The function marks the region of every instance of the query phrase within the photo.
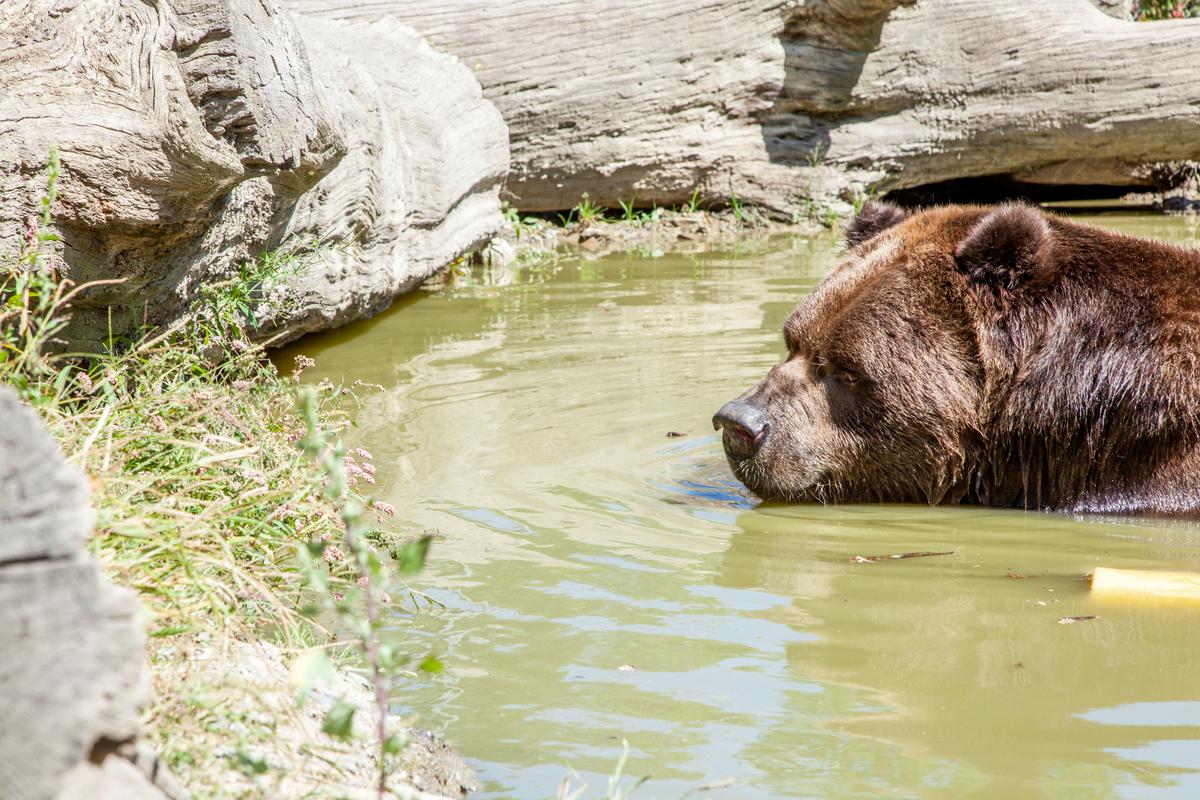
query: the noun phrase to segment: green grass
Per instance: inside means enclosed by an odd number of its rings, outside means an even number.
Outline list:
[[[1200,0],[1136,0],[1132,9],[1134,19],[1141,21],[1150,21],[1196,17],[1200,16]]]
[[[102,352],[75,353],[63,338],[79,288],[62,278],[63,266],[53,254],[52,208],[57,197],[58,160],[52,152],[45,196],[16,253],[0,257],[0,379],[39,413],[68,460],[90,476],[96,523],[90,548],[114,582],[133,588],[140,596],[158,697],[148,716],[150,734],[165,759],[198,796],[218,796],[230,773],[248,769],[238,742],[228,739],[230,756],[197,755],[197,742],[236,725],[246,735],[270,742],[265,728],[247,732],[241,706],[218,694],[199,710],[192,706],[202,689],[181,696],[179,680],[189,680],[185,652],[235,639],[270,639],[290,651],[331,644],[330,620],[343,629],[366,631],[358,642],[379,681],[411,665],[387,651],[381,657],[374,633],[389,590],[420,605],[421,595],[408,592],[402,577],[419,569],[406,542],[387,525],[395,509],[370,497],[376,470],[367,451],[344,452],[339,440],[358,389],[321,382],[298,397],[297,384],[311,360],[300,357],[291,376],[280,376],[251,336],[286,301],[285,281],[303,267],[307,252],[274,252],[237,266],[225,280],[209,284],[187,315],[166,330],[148,331],[133,340],[109,341]],[[353,638],[332,645],[343,652],[357,645]]]
[[[575,220],[582,223],[587,224],[599,221],[603,218],[606,209],[600,206],[591,200],[588,192],[584,192],[579,202],[572,210]]]

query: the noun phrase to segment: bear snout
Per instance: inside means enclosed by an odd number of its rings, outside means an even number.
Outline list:
[[[734,460],[744,460],[752,457],[759,451],[769,435],[771,427],[762,410],[742,400],[733,400],[722,406],[712,418],[714,429],[722,431],[722,443],[727,456]]]

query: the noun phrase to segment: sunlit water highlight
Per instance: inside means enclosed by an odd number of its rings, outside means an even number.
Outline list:
[[[481,797],[549,798],[571,768],[601,797],[625,737],[632,747],[626,774],[654,778],[634,798],[676,798],[704,782],[734,778],[719,798],[1189,798],[1200,796],[1200,607],[1160,602],[1102,602],[1090,596],[1084,576],[1097,566],[1200,570],[1200,528],[1190,524],[1072,518],[1002,510],[897,506],[759,506],[730,476],[709,421],[712,411],[756,380],[780,357],[782,319],[836,260],[836,242],[817,238],[748,243],[737,252],[572,258],[515,272],[482,271],[448,289],[417,293],[374,320],[302,342],[279,355],[281,365],[299,351],[318,359],[305,378],[377,382],[384,390],[365,394],[351,443],[373,450],[380,478],[375,496],[396,506],[405,528],[440,532],[429,569],[416,584],[447,606],[443,612],[394,618],[396,642],[443,653],[449,673],[400,686],[394,701],[455,743],[476,767],[485,785]],[[1124,213],[1095,220],[1129,232],[1187,240],[1191,234],[1180,220]],[[952,556],[861,564],[852,556],[953,549]],[[1057,620],[1086,614],[1099,618],[1067,626]]]

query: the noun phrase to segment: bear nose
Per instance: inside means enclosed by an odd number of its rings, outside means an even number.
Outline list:
[[[722,442],[727,454],[731,457],[739,459],[746,459],[758,452],[768,435],[770,427],[761,410],[743,401],[735,400],[727,403],[719,409],[712,419],[715,430],[723,430]]]

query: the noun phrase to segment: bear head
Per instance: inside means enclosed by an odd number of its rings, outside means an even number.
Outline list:
[[[1200,274],[1194,253],[1073,223],[1025,205],[949,206],[913,213],[885,203],[868,203],[848,228],[846,257],[788,317],[783,330],[787,354],[756,386],[721,408],[713,419],[735,476],[762,499],[789,502],[962,502],[1044,508],[1138,506],[1150,501],[1133,497],[1186,447],[1200,441],[1195,380],[1180,374],[1200,363],[1200,329],[1193,315],[1172,328],[1163,320],[1159,273],[1164,263],[1186,263],[1193,285]],[[1174,349],[1147,345],[1173,335]]]

